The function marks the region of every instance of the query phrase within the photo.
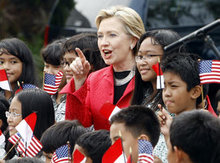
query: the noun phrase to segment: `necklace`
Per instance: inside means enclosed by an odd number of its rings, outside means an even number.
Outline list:
[[[135,73],[135,71],[133,70],[131,70],[128,75],[124,78],[122,79],[118,79],[115,77],[114,76],[115,86],[121,86],[127,83],[134,77]]]

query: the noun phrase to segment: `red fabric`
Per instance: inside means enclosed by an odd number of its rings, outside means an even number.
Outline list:
[[[68,92],[66,102],[66,119],[70,120],[77,119],[84,125],[82,126],[88,127],[93,124],[96,130],[101,129],[108,129],[109,131],[110,126],[109,121],[101,115],[99,111],[104,103],[108,102],[113,103],[114,95],[113,67],[109,66],[98,71],[91,73],[87,79],[82,87],[78,90],[74,92],[74,80],[72,79],[65,88],[65,92]],[[134,77],[128,85],[123,95],[119,100],[116,105],[120,108],[126,107],[130,105],[130,100],[131,100],[135,82]]]
[[[217,116],[214,110],[211,105],[210,100],[208,94],[206,97],[207,105],[208,103],[207,109],[213,116],[217,117]]]

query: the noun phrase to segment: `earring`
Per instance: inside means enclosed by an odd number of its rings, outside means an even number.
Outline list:
[[[130,44],[130,49],[133,50],[133,46],[131,45]]]

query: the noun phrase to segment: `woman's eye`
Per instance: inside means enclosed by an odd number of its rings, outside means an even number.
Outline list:
[[[10,61],[11,64],[16,64],[18,62],[14,60],[15,61]]]
[[[3,65],[4,63],[4,61],[0,61],[0,65]]]
[[[102,38],[104,36],[100,34],[96,36],[99,38]]]
[[[111,37],[115,37],[117,35],[113,33],[110,34]]]

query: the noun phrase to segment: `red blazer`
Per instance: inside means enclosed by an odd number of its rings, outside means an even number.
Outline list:
[[[102,116],[99,111],[103,104],[107,102],[113,103],[114,95],[114,88],[113,71],[113,67],[109,66],[98,71],[91,73],[88,77],[84,84],[79,90],[75,91],[73,78],[63,89],[60,93],[67,93],[66,109],[66,113],[65,118],[69,120],[77,119],[81,122],[83,126],[88,127],[94,125],[95,130],[102,129],[108,129],[109,131],[110,126],[109,121]],[[134,88],[135,83],[134,76],[128,85],[122,96],[119,100],[116,105],[120,108],[129,107]]]

